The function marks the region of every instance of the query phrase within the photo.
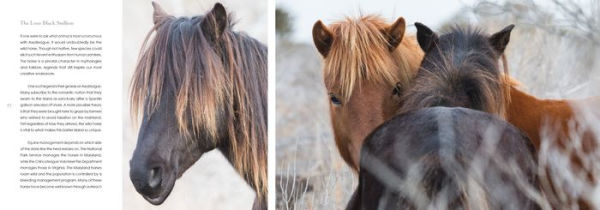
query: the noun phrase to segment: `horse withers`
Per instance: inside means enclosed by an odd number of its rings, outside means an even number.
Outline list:
[[[176,180],[206,152],[217,148],[225,156],[257,194],[253,209],[266,209],[267,189],[267,47],[260,42],[242,33],[232,31],[230,18],[224,7],[218,3],[205,15],[177,18],[169,15],[154,2],[154,26],[146,39],[132,80],[131,91],[131,106],[134,117],[143,114],[136,147],[130,162],[130,178],[137,191],[151,204],[158,205],[164,202],[173,188]]]

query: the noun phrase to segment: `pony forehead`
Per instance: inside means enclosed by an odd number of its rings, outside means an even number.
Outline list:
[[[455,25],[443,31],[439,39],[439,47],[444,48],[469,48],[475,50],[479,52],[492,53],[496,53],[493,49],[492,45],[489,41],[491,35],[486,32],[481,28],[468,25],[465,26]]]
[[[437,49],[425,55],[425,61],[437,60],[441,62],[442,65],[435,65],[431,66],[432,62],[424,62],[423,65],[435,68],[441,68],[443,69],[473,67],[487,69],[495,71],[499,71],[496,58],[494,56],[495,52],[488,40],[489,36],[479,28],[468,26],[455,26],[450,28],[440,36]]]
[[[382,30],[390,25],[380,16],[372,15],[353,18],[347,17],[330,25],[330,28],[334,35],[334,37],[329,54],[324,60],[324,78],[326,87],[331,91],[335,91],[341,97],[344,102],[348,101],[355,87],[365,81],[383,84],[387,83],[393,85],[399,80],[397,76],[397,67],[393,57],[393,53],[389,51],[388,44]]]

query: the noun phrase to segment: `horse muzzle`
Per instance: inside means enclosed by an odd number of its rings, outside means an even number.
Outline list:
[[[173,188],[176,178],[176,174],[168,170],[162,164],[147,166],[140,166],[136,165],[132,160],[130,163],[130,178],[137,192],[141,194],[147,201],[154,205],[159,205],[163,203],[169,195]]]

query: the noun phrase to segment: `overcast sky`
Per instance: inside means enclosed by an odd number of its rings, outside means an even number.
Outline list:
[[[360,14],[379,14],[391,22],[400,16],[404,17],[407,23],[407,31],[412,32],[416,31],[413,25],[415,21],[421,22],[431,27],[435,28],[445,20],[453,15],[463,6],[472,4],[473,0],[371,0],[277,0],[277,6],[284,8],[294,17],[294,30],[293,39],[302,42],[312,42],[311,32],[313,24],[320,19],[326,24],[342,18],[346,16],[356,16]]]

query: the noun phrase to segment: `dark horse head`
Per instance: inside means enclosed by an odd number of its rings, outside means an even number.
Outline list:
[[[510,35],[514,25],[510,25],[490,37],[479,30],[468,27],[454,27],[447,33],[439,36],[426,26],[420,23],[415,23],[417,30],[417,39],[425,54],[419,70],[410,89],[406,91],[402,99],[402,111],[414,110],[419,108],[436,106],[457,107],[465,107],[483,111],[494,114],[503,118],[505,114],[505,105],[509,97],[508,92],[507,72],[503,73],[500,69],[498,60],[502,55],[509,41]]]
[[[217,2],[211,11],[204,15],[177,18],[169,15],[154,2],[154,27],[147,37],[141,52],[131,86],[131,105],[133,116],[144,113],[138,136],[137,145],[130,162],[130,178],[136,189],[146,200],[155,205],[159,205],[168,197],[177,179],[206,152],[215,149],[219,149],[257,194],[255,205],[265,204],[267,184],[266,155],[267,130],[266,126],[267,114],[267,48],[256,40],[244,34],[232,31],[230,18],[223,6]]]

